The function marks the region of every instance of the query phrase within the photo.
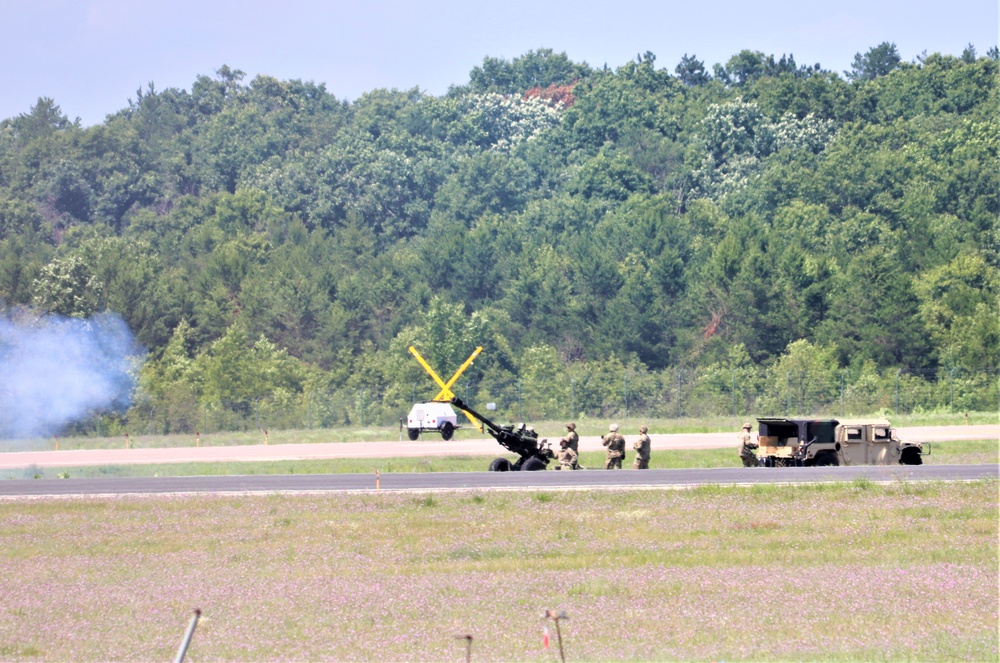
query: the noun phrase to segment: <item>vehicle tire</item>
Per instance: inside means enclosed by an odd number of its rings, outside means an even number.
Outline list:
[[[814,460],[814,466],[838,466],[839,464],[837,457],[834,453],[828,451],[817,454]]]
[[[416,441],[420,434],[420,430],[417,428],[407,428],[407,435],[410,441]]]
[[[536,471],[545,470],[547,465],[544,461],[536,457],[530,457],[524,461],[521,467],[521,471]]]
[[[440,429],[439,428],[442,438],[446,441],[451,440],[454,434],[455,429],[454,425],[449,422],[445,422],[441,424]]]
[[[906,465],[922,465],[922,457],[918,449],[914,447],[910,447],[902,450],[899,463]]]
[[[494,472],[504,472],[511,471],[512,465],[508,459],[500,457],[492,461],[489,467],[489,471]]]

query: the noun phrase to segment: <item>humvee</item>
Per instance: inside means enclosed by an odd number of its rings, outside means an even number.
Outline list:
[[[759,429],[758,442],[758,461],[761,466],[770,467],[800,466],[922,464],[923,444],[901,441],[887,419],[816,420],[773,418],[758,418]]]

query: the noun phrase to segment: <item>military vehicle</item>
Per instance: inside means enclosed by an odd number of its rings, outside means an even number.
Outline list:
[[[758,442],[758,463],[766,467],[855,465],[922,464],[923,444],[901,441],[887,419],[816,420],[806,419],[758,418],[759,429]]]
[[[537,433],[530,427],[524,424],[499,426],[474,410],[457,397],[453,397],[450,401],[452,405],[478,420],[486,427],[486,431],[503,447],[520,457],[513,464],[508,458],[498,457],[489,465],[489,471],[532,471],[545,470],[550,460],[554,459],[554,453],[546,439],[538,440]]]

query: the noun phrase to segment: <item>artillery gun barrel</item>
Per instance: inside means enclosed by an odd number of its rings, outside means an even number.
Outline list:
[[[454,396],[450,401],[452,405],[469,414],[482,422],[490,431],[494,437],[501,432],[501,427],[479,413],[466,404],[458,397]]]
[[[451,399],[451,404],[478,419],[486,426],[490,435],[503,447],[523,458],[527,458],[537,454],[539,450],[537,439],[533,434],[524,434],[523,425],[521,430],[512,430],[512,426],[502,427],[493,422],[471,408],[456,396]]]

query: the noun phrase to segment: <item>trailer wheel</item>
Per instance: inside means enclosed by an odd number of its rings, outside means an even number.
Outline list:
[[[420,432],[419,428],[407,428],[407,435],[410,441],[415,441],[418,439]]]
[[[542,460],[536,457],[531,457],[524,461],[521,467],[521,471],[538,471],[546,469],[546,463]]]
[[[511,471],[512,465],[508,459],[500,457],[492,461],[489,467],[489,471],[494,472],[504,472]]]
[[[440,431],[442,438],[446,441],[452,439],[455,429],[454,425],[449,422],[443,422],[440,427]]]
[[[900,457],[899,463],[906,465],[922,465],[922,457],[918,448],[914,447],[909,447],[902,450]]]

